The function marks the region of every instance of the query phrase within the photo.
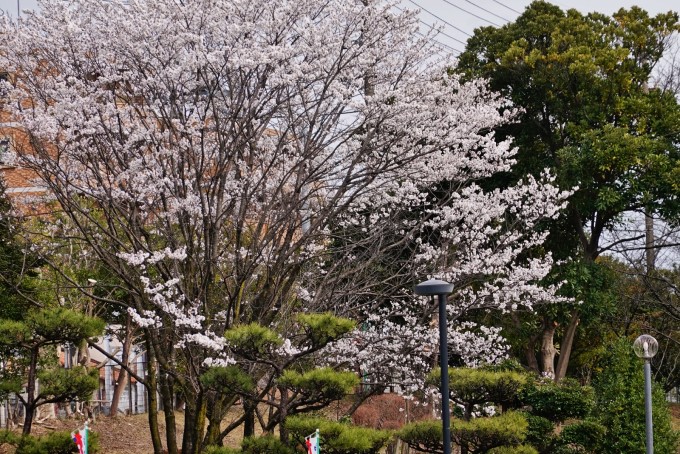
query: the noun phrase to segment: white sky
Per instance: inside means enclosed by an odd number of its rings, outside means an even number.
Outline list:
[[[529,4],[531,0],[400,0],[403,7],[411,9],[421,8],[420,14],[423,30],[434,24],[443,27],[442,32],[436,39],[455,54],[462,50],[467,39],[476,27],[487,25],[502,25],[515,19],[522,10]],[[564,9],[575,8],[585,13],[596,10],[603,13],[610,14],[621,8],[637,5],[654,14],[671,10],[680,10],[680,6],[676,1],[656,0],[554,0],[551,2]],[[0,9],[15,17],[18,10],[33,9],[37,8],[37,0],[0,0]]]

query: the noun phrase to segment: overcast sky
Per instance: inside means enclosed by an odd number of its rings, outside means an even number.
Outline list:
[[[455,54],[462,50],[467,39],[476,27],[487,25],[502,25],[515,19],[522,10],[529,4],[531,0],[401,0],[403,7],[411,9],[421,9],[420,17],[423,30],[434,24],[443,26],[442,33],[436,38],[446,49]],[[556,0],[552,2],[564,9],[575,8],[585,13],[595,10],[609,15],[622,7],[629,7],[633,5],[639,5],[651,13],[665,12],[672,9],[680,11],[680,6],[677,1],[659,0]],[[16,17],[18,9],[36,9],[37,0],[0,0],[0,10],[4,10],[12,16]]]

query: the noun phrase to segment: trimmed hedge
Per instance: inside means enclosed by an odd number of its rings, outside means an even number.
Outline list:
[[[286,426],[289,432],[292,443],[303,445],[305,437],[319,429],[321,434],[322,452],[326,454],[378,454],[382,448],[386,445],[392,436],[390,431],[372,429],[354,426],[343,423],[330,421],[322,418],[316,417],[290,416],[286,421]]]

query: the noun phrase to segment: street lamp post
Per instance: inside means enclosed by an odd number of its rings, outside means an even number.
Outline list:
[[[449,405],[449,386],[447,336],[447,320],[446,303],[447,297],[453,290],[453,285],[441,280],[431,279],[415,286],[415,294],[425,296],[438,296],[439,308],[440,353],[441,382],[442,408],[443,442],[444,450],[444,454],[451,454],[450,416]]]
[[[658,343],[656,339],[649,335],[645,334],[638,337],[634,342],[633,348],[637,356],[643,359],[644,363],[645,395],[646,440],[646,454],[653,454],[654,450],[653,445],[652,401],[651,380],[651,367],[650,360],[658,352]]]

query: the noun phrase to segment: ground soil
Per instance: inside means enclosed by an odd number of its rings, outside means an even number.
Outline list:
[[[96,432],[99,438],[100,454],[153,454],[152,442],[149,433],[148,414],[126,416],[120,415],[115,418],[102,416],[89,423],[91,431]],[[84,418],[68,418],[64,419],[49,419],[40,423],[34,423],[32,435],[40,435],[55,431],[63,431],[70,432],[82,426],[84,422]],[[241,433],[237,431],[228,436],[225,440],[225,446],[239,447],[241,439]],[[165,428],[163,412],[159,416],[159,424],[164,447],[165,445]],[[184,424],[184,416],[182,412],[175,412],[179,432]],[[5,446],[0,446],[0,454],[9,454],[14,451]],[[226,415],[225,424],[230,421],[235,415]]]
[[[116,418],[100,417],[90,424],[91,430],[99,434],[100,454],[152,454],[153,450],[149,434],[147,414],[127,416],[120,416]],[[84,420],[76,418],[50,419],[40,423],[34,423],[34,434],[39,435],[54,431],[66,431],[70,432],[83,425]],[[228,436],[225,440],[225,446],[238,447],[241,440],[241,432],[237,430]],[[671,404],[671,411],[673,418],[673,425],[676,430],[680,430],[680,404]],[[225,425],[237,416],[240,409],[236,409],[225,418]],[[180,429],[183,425],[183,413],[176,411],[177,424]],[[163,438],[165,428],[162,412],[159,416],[159,421]],[[13,452],[6,447],[0,446],[0,454],[9,454]],[[384,410],[383,406],[390,407],[392,402],[380,404],[381,410]],[[383,416],[373,421],[382,420],[388,412],[381,412]],[[384,426],[390,426],[395,423],[387,422]],[[361,420],[354,422],[361,424]]]

